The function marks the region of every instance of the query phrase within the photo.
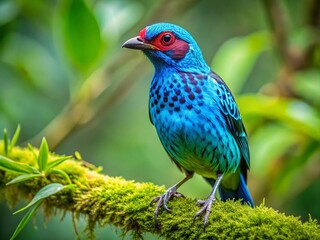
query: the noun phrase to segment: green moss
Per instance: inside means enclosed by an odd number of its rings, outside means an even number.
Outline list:
[[[173,209],[173,213],[162,212],[159,217],[159,226],[155,227],[153,223],[153,214],[154,206],[150,206],[150,200],[162,193],[166,190],[151,183],[137,183],[133,181],[127,181],[120,177],[114,178],[100,174],[85,167],[81,161],[75,160],[68,160],[58,167],[68,173],[73,183],[77,185],[75,189],[63,191],[45,201],[44,209],[47,217],[57,212],[62,214],[66,211],[72,211],[75,216],[83,215],[87,217],[87,230],[89,238],[94,239],[94,229],[98,224],[101,228],[109,223],[122,229],[124,233],[130,233],[135,238],[140,238],[144,232],[150,232],[168,239],[320,239],[320,228],[317,222],[312,220],[302,223],[297,217],[287,216],[263,205],[252,208],[242,205],[238,202],[229,201],[225,202],[216,202],[213,207],[206,230],[203,229],[203,219],[199,218],[193,221],[194,213],[200,208],[195,205],[196,200],[187,198],[177,198],[169,202],[169,207]],[[43,186],[51,182],[58,182],[66,184],[65,179],[55,175],[50,175],[46,178],[38,178],[10,186],[4,184],[12,179],[17,175],[0,170],[0,188],[1,196],[12,206],[22,199],[29,199]],[[9,154],[9,158],[35,166],[36,162],[34,154],[28,149],[15,147]],[[3,154],[3,145],[0,141],[0,154]],[[60,156],[50,155],[51,160]]]

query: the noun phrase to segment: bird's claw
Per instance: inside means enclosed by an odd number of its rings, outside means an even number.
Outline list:
[[[204,220],[204,229],[205,229],[208,222],[208,219],[211,211],[212,203],[217,200],[214,198],[208,198],[206,201],[202,200],[198,200],[196,203],[196,205],[202,206],[202,207],[195,215],[193,219],[195,220],[198,217],[205,213]]]
[[[197,200],[196,205],[199,206],[203,206],[204,205],[206,201],[204,200]]]
[[[173,211],[169,208],[168,208],[167,204],[170,199],[174,197],[184,197],[184,195],[180,193],[176,192],[176,190],[174,189],[168,189],[167,192],[155,198],[151,201],[150,205],[157,202],[156,209],[155,207],[154,214],[154,221],[155,225],[159,224],[157,220],[160,209],[162,208],[168,212],[172,212]]]

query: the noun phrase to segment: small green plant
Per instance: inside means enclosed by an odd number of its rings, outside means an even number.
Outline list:
[[[17,128],[11,140],[8,139],[7,133],[7,129],[5,128],[3,132],[4,149],[4,152],[7,157],[8,154],[15,145],[17,141],[20,134],[20,130],[21,130],[20,124],[18,124]]]
[[[45,199],[55,194],[64,189],[70,188],[69,189],[74,187],[74,185],[70,184],[65,186],[59,183],[52,183],[45,186],[39,190],[33,198],[28,205],[13,213],[14,214],[16,214],[27,209],[27,208],[32,207],[22,219],[17,227],[15,231],[10,239],[11,240],[15,239],[31,218],[36,212],[39,207],[40,207],[44,200]]]
[[[56,167],[65,161],[71,158],[71,156],[65,156],[49,161],[49,148],[46,139],[43,137],[38,154],[37,155],[34,148],[29,144],[29,148],[34,154],[38,167],[30,166],[26,164],[17,162],[12,160],[7,157],[11,150],[15,145],[19,136],[20,130],[19,124],[12,139],[10,141],[8,138],[6,129],[4,129],[3,139],[4,145],[4,153],[6,156],[0,156],[0,169],[9,172],[14,173],[19,175],[13,179],[5,184],[8,185],[15,184],[21,182],[40,177],[47,177],[51,174],[61,175],[68,183],[68,185],[63,185],[59,183],[52,183],[45,186],[38,191],[28,205],[15,212],[14,214],[18,213],[32,207],[23,218],[20,222],[11,238],[12,239],[16,238],[17,236],[26,225],[31,218],[35,213],[45,199],[55,194],[64,189],[74,187],[68,175],[65,171],[54,168]]]

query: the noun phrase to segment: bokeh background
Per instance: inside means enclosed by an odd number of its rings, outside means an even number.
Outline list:
[[[52,150],[61,154],[72,154],[78,150],[85,160],[97,166],[103,166],[103,173],[112,176],[122,176],[129,180],[154,183],[168,187],[180,180],[183,176],[169,159],[162,147],[148,116],[148,91],[154,68],[142,53],[121,48],[122,43],[129,38],[137,35],[140,29],[150,24],[161,21],[175,23],[187,29],[197,41],[207,62],[227,83],[236,97],[248,133],[251,152],[251,169],[248,182],[250,190],[257,205],[263,203],[285,213],[300,216],[303,221],[312,218],[320,219],[320,39],[320,1],[314,0],[253,1],[237,0],[178,0],[174,1],[166,0],[79,0],[49,1],[0,0],[0,129],[7,128],[10,136],[20,122],[22,129],[18,145],[26,146],[27,142],[39,147],[41,138],[45,136]],[[61,220],[62,213],[45,223],[40,212],[36,220],[36,230],[32,221],[17,239],[76,239],[69,213]],[[23,215],[14,215],[3,200],[0,204],[0,239],[9,239]],[[210,193],[210,186],[197,175],[180,189],[185,195],[196,198],[204,198]],[[96,230],[97,239],[118,239],[122,230],[111,227]],[[81,219],[77,226],[80,232],[85,228],[85,220]],[[150,234],[146,234],[146,239],[157,239]]]

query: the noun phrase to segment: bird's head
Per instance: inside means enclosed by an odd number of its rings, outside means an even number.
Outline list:
[[[210,72],[210,69],[204,60],[201,51],[192,36],[184,29],[176,25],[168,23],[157,23],[144,28],[140,31],[138,36],[131,38],[121,46],[126,48],[142,50],[151,61],[156,69],[160,69],[165,66],[172,67],[180,71],[199,73],[206,73]]]

